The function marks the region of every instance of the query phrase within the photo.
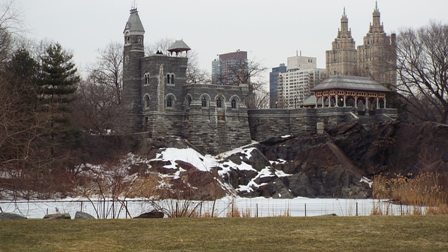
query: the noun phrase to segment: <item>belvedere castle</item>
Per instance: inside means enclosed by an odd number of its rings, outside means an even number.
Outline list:
[[[132,9],[124,30],[123,99],[124,112],[123,119],[130,133],[141,133],[147,138],[171,135],[181,137],[203,152],[215,154],[248,144],[253,140],[261,141],[273,137],[298,134],[306,132],[315,133],[342,122],[353,120],[382,120],[396,118],[396,110],[386,107],[386,94],[392,91],[382,83],[395,84],[392,74],[383,74],[381,64],[382,58],[374,55],[386,52],[376,44],[390,41],[389,37],[385,37],[382,27],[379,23],[379,13],[377,7],[374,13],[374,22],[365,40],[369,44],[359,47],[357,55],[347,24],[345,13],[342,22],[342,27],[333,46],[333,51],[327,52],[327,70],[335,74],[315,88],[315,93],[303,107],[292,109],[265,109],[249,110],[244,103],[249,94],[249,85],[186,84],[186,73],[189,48],[185,42],[178,40],[168,49],[168,53],[159,52],[145,57],[144,50],[144,37],[145,31],[136,9]],[[357,73],[361,71],[373,72],[372,78],[352,76],[351,75],[366,76]],[[362,55],[366,55],[376,60],[363,60]]]

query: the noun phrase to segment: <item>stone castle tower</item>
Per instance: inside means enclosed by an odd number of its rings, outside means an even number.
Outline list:
[[[370,25],[369,31],[364,38],[362,46],[355,47],[355,42],[351,36],[351,32],[348,27],[348,19],[346,15],[345,10],[341,19],[341,27],[338,33],[338,36],[332,44],[332,49],[326,52],[327,75],[351,75],[369,77],[394,90],[396,83],[396,34],[389,36],[384,32],[384,28],[380,18],[380,12],[376,3],[373,15],[373,21]]]
[[[126,118],[125,126],[128,130],[133,132],[141,130],[140,126],[142,122],[142,118],[137,115],[141,114],[142,104],[139,99],[134,99],[142,96],[140,87],[141,83],[141,79],[137,77],[140,75],[141,67],[141,63],[140,59],[144,57],[144,37],[145,31],[141,22],[137,9],[131,9],[130,15],[124,30],[123,71],[123,104],[127,113]]]

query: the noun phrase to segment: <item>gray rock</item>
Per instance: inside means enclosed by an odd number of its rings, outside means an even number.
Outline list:
[[[27,219],[26,217],[13,213],[1,212],[0,215],[0,220],[22,220]]]
[[[153,211],[145,213],[142,214],[134,218],[162,218],[164,217],[164,213],[162,212],[153,210]]]
[[[87,213],[79,211],[78,210],[75,214],[74,220],[75,219],[94,219],[96,218],[91,215]]]
[[[71,217],[69,213],[54,213],[56,214],[51,214],[45,215],[43,219],[52,220],[70,219],[71,219]]]

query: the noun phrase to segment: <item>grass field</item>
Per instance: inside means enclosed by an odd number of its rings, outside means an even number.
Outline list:
[[[141,219],[137,220],[57,221],[34,220],[20,221],[0,221],[0,251],[247,251],[412,251],[448,251],[448,216],[414,216],[398,217],[374,216],[372,217],[347,217],[267,218],[177,219]]]

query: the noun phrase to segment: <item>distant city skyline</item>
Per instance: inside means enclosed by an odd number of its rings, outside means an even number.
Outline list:
[[[211,73],[210,62],[219,54],[234,51],[238,49],[248,51],[248,57],[260,63],[269,69],[285,62],[286,58],[294,55],[299,49],[303,54],[317,58],[317,67],[325,68],[325,51],[331,48],[331,44],[338,30],[344,6],[352,33],[357,45],[362,44],[362,38],[368,31],[375,5],[375,0],[318,0],[314,1],[280,0],[274,3],[267,0],[224,1],[204,0],[189,0],[151,1],[136,0],[136,4],[146,32],[145,37],[146,44],[166,38],[182,39],[197,53],[200,67]],[[95,62],[98,50],[105,47],[109,42],[123,42],[123,31],[133,0],[32,0],[15,0],[15,7],[19,12],[24,25],[24,35],[34,40],[48,40],[60,42],[64,48],[73,52],[75,62],[82,71]],[[385,29],[388,34],[393,32],[397,33],[403,28],[417,28],[427,25],[432,21],[444,23],[448,23],[446,12],[448,5],[447,0],[432,0],[412,2],[406,0],[380,1],[378,3]],[[268,82],[269,70],[264,81]]]

